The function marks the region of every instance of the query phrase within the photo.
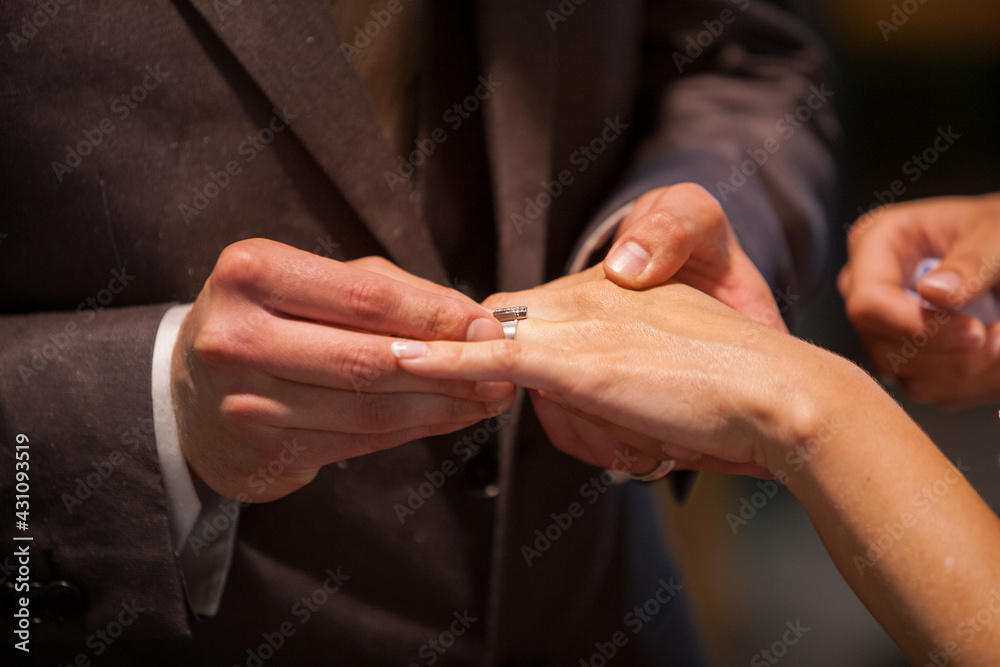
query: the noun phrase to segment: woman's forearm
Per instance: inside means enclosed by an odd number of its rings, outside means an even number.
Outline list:
[[[625,443],[650,457],[679,459],[678,467],[774,475],[788,486],[805,508],[837,566],[862,601],[916,665],[933,662],[929,654],[954,665],[1000,665],[1000,520],[893,400],[864,372],[840,357],[749,320],[683,284],[631,293],[599,280],[516,294],[509,302],[527,304],[532,315],[519,326],[517,343],[505,340],[476,343],[431,342],[398,353],[403,369],[427,377],[481,381],[508,380],[545,393],[547,402],[572,410],[611,434],[615,444]]]
[[[810,415],[813,424],[785,442],[773,471],[804,506],[833,560],[854,591],[914,664],[926,664],[934,654],[954,665],[1000,665],[1000,521],[966,481],[963,475],[880,388],[845,361],[827,355],[823,386],[803,387],[801,412]]]

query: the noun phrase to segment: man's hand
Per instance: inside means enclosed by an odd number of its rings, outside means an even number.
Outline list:
[[[701,186],[689,183],[654,190],[639,198],[621,224],[616,242],[603,264],[606,277],[619,286],[631,289],[643,289],[660,285],[671,279],[687,284],[713,297],[749,317],[782,331],[787,331],[766,281],[743,251],[719,202]]]
[[[620,226],[616,242],[603,263],[603,276],[619,286],[634,290],[651,288],[673,280],[683,282],[719,300],[749,317],[781,331],[787,330],[766,281],[743,251],[718,201],[702,187],[695,184],[683,184],[652,191],[639,198]],[[536,392],[532,394],[533,405],[555,446],[582,459],[609,467],[610,457],[633,450],[616,435],[622,430],[604,428],[581,416],[568,411]],[[541,289],[566,289],[598,277],[586,272],[547,284]],[[641,453],[631,472],[646,472],[656,464],[654,459]],[[490,304],[511,305],[491,298]],[[579,452],[580,447],[586,447],[588,452]]]
[[[219,493],[233,498],[244,492],[254,503],[277,499],[310,482],[325,464],[396,446],[411,440],[454,431],[506,410],[514,397],[512,384],[422,379],[398,370],[389,348],[395,337],[460,341],[502,338],[502,330],[490,312],[458,293],[413,276],[377,257],[346,263],[326,259],[271,241],[256,239],[236,243],[224,250],[181,329],[172,360],[172,385],[182,450],[192,471]]]
[[[882,208],[857,220],[849,235],[849,262],[839,276],[839,287],[846,303],[848,316],[857,329],[877,369],[898,378],[903,387],[917,399],[958,406],[1000,399],[1000,324],[985,325],[977,319],[955,311],[973,302],[1000,282],[1000,196],[994,195],[972,198],[943,198],[918,201]],[[923,308],[919,300],[907,292],[917,263],[925,257],[943,258],[939,268],[927,274],[915,288],[922,298],[943,309],[938,311]]]

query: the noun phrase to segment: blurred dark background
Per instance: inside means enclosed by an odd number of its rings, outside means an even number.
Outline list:
[[[806,14],[827,40],[843,75],[839,101],[847,137],[841,210],[835,225],[841,231],[899,178],[908,188],[900,200],[946,195],[973,195],[1000,190],[1000,4],[989,0],[791,0],[785,3]],[[782,488],[745,524],[730,525],[727,514],[739,515],[742,500],[766,491],[753,480],[703,474],[689,502],[681,508],[665,497],[666,521],[686,571],[686,582],[698,604],[713,666],[780,664],[784,667],[894,667],[908,664],[839,576],[800,507],[788,492]],[[956,412],[913,403],[889,388],[951,459],[972,467],[967,476],[995,510],[1000,509],[1000,422],[995,404]],[[798,323],[795,333],[867,366],[867,359],[847,320],[831,274],[826,287]],[[915,182],[903,171],[905,163],[931,146],[940,129],[950,128],[962,138]],[[794,645],[781,648],[769,660],[761,652],[780,640],[789,622],[809,629]],[[844,264],[844,234],[839,234],[836,266]]]

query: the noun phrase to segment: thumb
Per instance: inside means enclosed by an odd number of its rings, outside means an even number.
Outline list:
[[[961,238],[942,260],[940,266],[929,272],[921,279],[916,288],[920,296],[936,306],[951,310],[958,310],[974,302],[1000,282],[1000,265],[997,260],[997,254],[988,255],[982,240],[974,234]]]
[[[665,188],[640,198],[632,214],[627,217],[622,226],[623,231],[603,263],[605,275],[612,282],[627,289],[644,289],[662,284],[671,278],[696,254],[707,271],[726,265],[728,261],[728,249],[725,236],[726,219],[721,207],[709,194],[698,186],[685,184]]]

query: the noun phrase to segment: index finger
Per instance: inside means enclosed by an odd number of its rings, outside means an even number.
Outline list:
[[[720,242],[719,235],[727,223],[725,215],[717,200],[700,186],[688,183],[668,187],[649,193],[640,199],[622,223],[622,232],[602,265],[607,278],[622,287],[630,289],[641,289],[661,284],[673,277],[689,260],[698,248],[705,248],[706,252],[698,261],[717,267],[726,267],[729,262],[729,249],[726,243]]]
[[[292,317],[375,333],[421,339],[467,340],[471,338],[502,337],[502,328],[489,311],[460,295],[435,293],[389,276],[319,256],[273,241],[254,239],[229,246],[221,255],[212,276],[213,282],[250,295],[267,308]]]
[[[429,343],[401,341],[393,344],[392,350],[400,367],[409,372],[423,377],[439,379],[464,379],[476,381],[506,381],[533,389],[566,395],[573,393],[572,383],[567,379],[580,376],[572,370],[579,363],[580,355],[551,347],[502,339],[475,343],[459,343],[442,341]]]

